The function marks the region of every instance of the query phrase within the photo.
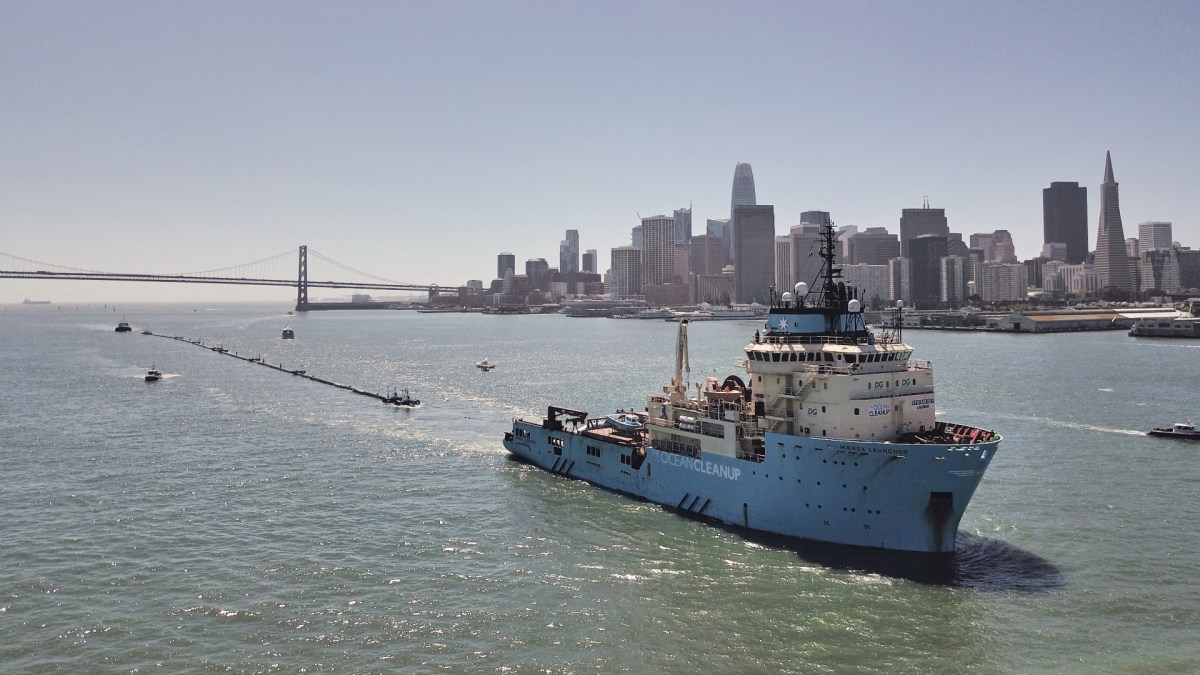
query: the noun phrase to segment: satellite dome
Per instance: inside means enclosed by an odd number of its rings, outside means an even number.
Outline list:
[[[794,299],[794,295],[790,292],[784,292],[782,296],[782,301],[786,303],[787,302],[792,302]]]
[[[808,291],[808,285],[804,282],[798,282],[795,287],[795,292],[797,296],[807,295]]]
[[[902,300],[898,300],[896,304],[897,309],[902,309],[904,306],[904,301]]]
[[[848,304],[848,311],[851,313],[857,313],[861,311],[861,302],[857,299],[851,299]]]

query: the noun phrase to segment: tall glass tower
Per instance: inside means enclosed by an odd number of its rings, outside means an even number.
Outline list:
[[[732,187],[729,232],[724,234],[726,250],[726,264],[733,263],[734,259],[736,220],[735,216],[736,206],[753,206],[757,204],[754,180],[751,165],[747,163],[736,163]]]

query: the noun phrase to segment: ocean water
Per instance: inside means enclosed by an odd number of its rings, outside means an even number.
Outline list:
[[[962,673],[1151,673],[1200,672],[1200,444],[1149,438],[1142,431],[1199,413],[1200,342],[1134,339],[1118,332],[1037,336],[907,331],[905,339],[934,364],[940,417],[998,430],[1005,440],[964,517],[954,557],[915,556],[764,538],[713,526],[510,460],[499,441],[515,415],[540,416],[551,402],[599,414],[642,405],[671,375],[676,326],[667,322],[398,312],[327,312],[290,316],[272,305],[6,306],[0,320],[0,672]],[[692,378],[734,373],[732,361],[758,325],[752,322],[693,323],[690,332]],[[222,355],[189,343],[139,334],[143,328],[200,341],[366,390],[407,387],[424,405],[409,410]],[[152,364],[166,374],[160,383],[141,379]],[[483,374],[473,364],[486,356],[499,367]],[[123,313],[136,332],[113,332]],[[279,339],[285,324],[295,328],[295,341]]]

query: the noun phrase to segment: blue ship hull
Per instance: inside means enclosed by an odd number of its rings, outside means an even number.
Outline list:
[[[705,453],[697,458],[583,430],[556,429],[529,420],[516,420],[512,432],[505,433],[504,446],[516,456],[543,469],[726,524],[791,537],[858,546],[921,552],[952,552],[961,517],[1000,442],[998,435],[991,441],[966,444],[933,444],[869,442],[767,433],[761,462]]]

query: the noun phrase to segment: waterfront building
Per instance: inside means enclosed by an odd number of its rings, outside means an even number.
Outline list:
[[[1027,269],[1025,265],[1020,263],[983,263],[977,271],[976,291],[983,301],[988,303],[1023,301],[1027,299],[1029,286]]]
[[[900,257],[911,257],[909,250],[909,243],[917,237],[928,234],[940,235],[944,238],[949,236],[948,222],[944,209],[937,209],[929,208],[927,199],[923,208],[903,209],[900,224]]]
[[[1173,245],[1172,236],[1172,222],[1147,221],[1139,224],[1138,228],[1138,238],[1139,244],[1138,255],[1147,251],[1171,249]]]
[[[564,275],[569,275],[580,271],[579,260],[579,235],[578,230],[571,229],[565,231],[565,238],[560,244],[560,249],[559,272]]]
[[[886,265],[889,260],[900,256],[900,246],[899,237],[895,234],[889,233],[885,227],[869,227],[865,231],[852,234],[845,239],[846,259],[849,264]]]
[[[947,236],[937,234],[923,234],[909,241],[909,248],[911,264],[911,278],[912,300],[914,308],[923,309],[937,308],[941,304],[940,259],[946,256]]]
[[[640,225],[631,229],[631,244],[636,248],[640,250],[643,248],[643,233],[642,226]]]
[[[857,289],[864,308],[878,308],[885,304],[891,299],[889,279],[889,266],[885,264],[854,264],[843,266],[843,278],[847,286],[852,286]]]
[[[1129,258],[1125,248],[1124,236],[1119,206],[1118,184],[1114,179],[1110,153],[1106,153],[1106,161],[1104,177],[1100,192],[1101,202],[1095,258],[1095,265],[1101,276],[1103,286],[1126,291],[1133,290]]]
[[[738,163],[735,167],[731,193],[730,226],[730,232],[725,234],[726,252],[726,264],[735,264],[735,253],[737,236],[733,231],[736,227],[736,209],[740,206],[753,206],[757,204],[753,173],[750,163]]]
[[[641,298],[643,294],[642,287],[641,250],[633,246],[622,246],[611,249],[610,289],[612,299],[616,300]]]
[[[497,279],[504,279],[510,274],[516,274],[515,259],[515,255],[511,253],[505,252],[497,256]]]
[[[1078,264],[1085,261],[1088,251],[1087,208],[1087,190],[1076,182],[1052,182],[1049,188],[1043,188],[1043,220],[1044,244],[1059,243],[1064,245],[1066,249],[1065,257],[1061,260],[1070,264]]]
[[[775,279],[774,286],[778,294],[792,289],[794,285],[792,278],[791,253],[791,241],[788,235],[775,236]]]
[[[911,262],[908,258],[898,257],[888,261],[888,284],[889,300],[893,301],[904,300],[911,302],[912,293],[911,288]]]
[[[711,275],[699,275],[695,277],[695,296],[694,301],[698,303],[706,302],[710,304],[721,305],[727,305],[732,303],[735,291],[734,284],[734,276],[731,265],[720,273]]]
[[[642,286],[676,283],[675,256],[675,225],[673,217],[662,215],[641,218],[641,228],[642,234]]]
[[[966,299],[968,278],[966,261],[962,256],[946,255],[939,260],[940,299],[943,304],[953,307],[959,306]]]
[[[589,274],[597,274],[597,251],[594,249],[589,249],[582,255],[582,272]]]
[[[770,288],[775,280],[774,257],[774,246],[775,232],[774,209],[773,205],[740,205],[735,208],[733,222],[734,252],[735,302],[748,304],[754,302],[766,305],[770,304]]]

